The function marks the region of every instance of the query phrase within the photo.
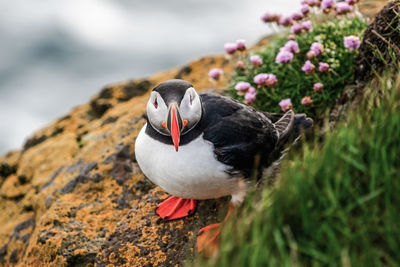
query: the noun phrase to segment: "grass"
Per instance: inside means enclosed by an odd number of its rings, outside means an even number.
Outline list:
[[[345,85],[349,84],[354,80],[353,73],[353,62],[356,55],[356,51],[350,51],[344,47],[343,37],[351,35],[361,36],[367,25],[365,21],[358,17],[341,17],[334,18],[319,14],[318,16],[313,16],[313,30],[309,33],[302,33],[296,36],[295,40],[299,45],[300,53],[296,54],[293,61],[287,64],[281,64],[275,63],[275,58],[278,53],[280,48],[284,46],[288,39],[287,34],[274,40],[262,51],[257,53],[263,60],[263,66],[254,68],[247,59],[246,66],[246,70],[237,70],[231,82],[229,93],[230,96],[239,100],[243,101],[243,96],[238,95],[234,87],[237,82],[244,81],[251,83],[255,87],[257,86],[253,81],[254,76],[260,73],[270,73],[275,74],[278,80],[277,86],[273,89],[266,87],[257,89],[257,100],[252,104],[255,108],[271,112],[282,112],[278,104],[282,99],[290,98],[293,104],[293,108],[296,113],[304,112],[313,118],[322,117],[325,111],[332,106],[335,101],[340,95]],[[301,69],[307,59],[306,54],[310,49],[311,44],[315,42],[319,42],[323,44],[325,48],[323,53],[310,61],[315,65],[317,71],[312,75],[306,75]],[[318,62],[324,62],[329,64],[333,71],[327,74],[318,72]],[[313,101],[313,105],[306,107],[301,105],[301,99],[306,96],[310,96]],[[318,82],[323,83],[324,89],[322,93],[313,92],[313,85]]]
[[[346,122],[339,124],[336,131],[327,134],[323,143],[305,144],[302,150],[281,164],[288,167],[282,170],[281,176],[276,188],[265,188],[261,194],[254,193],[247,200],[239,216],[224,228],[219,257],[202,263],[217,266],[378,266],[384,265],[395,266],[400,265],[400,172],[400,76],[383,78],[379,85],[374,85],[361,105],[350,114]]]

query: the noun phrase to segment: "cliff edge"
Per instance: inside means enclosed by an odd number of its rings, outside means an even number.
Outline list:
[[[195,251],[195,239],[198,229],[218,220],[226,211],[226,199],[201,201],[195,215],[181,220],[165,222],[155,214],[156,205],[169,196],[165,192],[148,181],[141,172],[135,159],[134,150],[135,139],[145,121],[144,115],[146,105],[151,89],[160,82],[175,78],[183,79],[193,83],[199,92],[210,91],[222,92],[233,70],[232,64],[222,54],[197,60],[181,68],[176,68],[142,79],[123,82],[105,87],[87,104],[76,107],[70,113],[33,134],[26,142],[23,149],[9,153],[0,158],[0,226],[0,265],[39,266],[119,266],[125,264],[129,266],[180,265]],[[208,71],[215,67],[223,69],[225,75],[217,84],[209,80]],[[386,1],[365,1],[365,12],[370,15]],[[268,39],[264,39],[258,46],[267,44]]]

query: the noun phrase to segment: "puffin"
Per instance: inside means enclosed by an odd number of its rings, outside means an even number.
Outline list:
[[[291,110],[283,114],[276,114],[261,111],[231,98],[213,93],[198,94],[191,83],[183,80],[175,79],[163,82],[154,87],[147,104],[147,121],[141,130],[135,141],[135,155],[139,166],[146,177],[172,196],[156,207],[156,212],[164,221],[173,220],[192,215],[196,209],[196,201],[231,196],[228,213],[223,221],[227,220],[232,210],[243,202],[250,183],[253,179],[261,179],[262,171],[281,158],[286,143],[300,136],[302,129],[307,130],[314,122],[304,114],[296,114]],[[199,230],[197,241],[197,251],[205,256],[212,256],[218,248],[221,223],[215,223]]]

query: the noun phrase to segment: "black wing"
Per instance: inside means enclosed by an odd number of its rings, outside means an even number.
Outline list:
[[[249,106],[227,97],[208,93],[201,96],[204,111],[202,123],[202,128],[204,132],[203,138],[213,143],[215,148],[214,151],[218,160],[232,167],[231,173],[240,172],[249,178],[257,162],[263,162],[274,149],[278,141],[278,133],[270,119],[266,117],[263,113]]]

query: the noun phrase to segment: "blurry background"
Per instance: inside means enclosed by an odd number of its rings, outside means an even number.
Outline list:
[[[10,149],[19,148],[27,137],[36,130],[68,112],[72,107],[86,102],[105,85],[123,80],[142,77],[178,65],[184,64],[198,57],[215,53],[223,53],[224,42],[234,42],[238,39],[245,39],[250,46],[263,36],[271,33],[270,28],[261,22],[260,17],[266,12],[291,13],[299,8],[299,1],[295,0],[160,0],[41,0],[37,1],[23,0],[0,0],[0,156]]]

